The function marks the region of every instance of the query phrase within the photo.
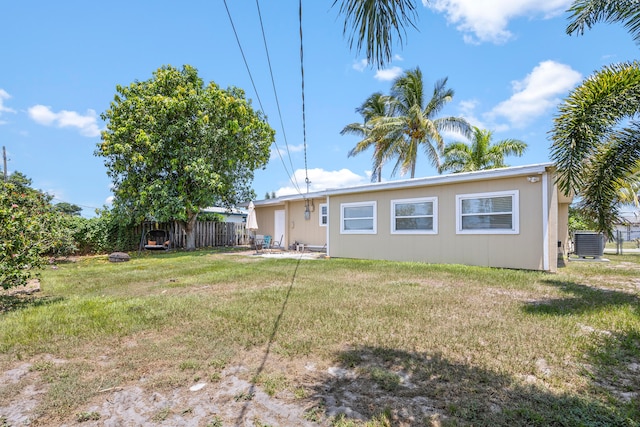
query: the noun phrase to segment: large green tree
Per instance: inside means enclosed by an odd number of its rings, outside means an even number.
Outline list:
[[[95,154],[105,158],[105,164],[114,185],[114,206],[119,212],[139,221],[149,217],[157,221],[176,220],[182,222],[186,231],[186,249],[195,249],[194,228],[200,208],[216,205],[230,206],[255,197],[251,184],[255,170],[266,165],[275,134],[260,112],[254,110],[241,89],[232,87],[224,90],[214,83],[205,84],[193,67],[186,65],[180,70],[168,65],[158,69],[149,80],[132,82],[129,86],[117,86],[117,93],[108,110],[101,116],[107,124]]]
[[[440,155],[444,148],[443,132],[454,132],[469,137],[471,133],[471,126],[462,118],[450,116],[438,117],[442,110],[453,98],[454,92],[451,88],[447,88],[447,78],[437,80],[430,94],[424,87],[422,71],[418,67],[412,70],[408,70],[394,81],[391,91],[391,97],[393,116],[377,118],[374,123],[374,133],[379,133],[392,143],[388,144],[387,150],[398,158],[393,173],[399,170],[403,173],[410,172],[410,176],[414,179],[419,149],[423,149],[434,167],[441,173],[441,166]]]
[[[82,212],[82,208],[80,206],[66,202],[60,202],[54,205],[55,210],[63,213],[66,214],[74,216],[80,216]]]
[[[582,211],[596,223],[598,229],[610,235],[612,231],[612,225],[617,219],[621,182],[630,179],[640,160],[640,122],[635,120],[640,112],[640,63],[633,61],[606,66],[592,75],[571,93],[560,107],[552,131],[551,157],[558,165],[558,183],[565,192],[573,191],[580,195]],[[570,9],[571,21],[567,29],[568,34],[580,33],[600,21],[624,23],[636,41],[640,42],[640,10],[637,0],[606,1],[602,0],[576,0]]]
[[[444,161],[442,165],[442,171],[451,171],[455,173],[499,168],[507,166],[503,159],[509,155],[522,156],[528,145],[521,140],[513,139],[504,139],[492,144],[493,132],[479,128],[474,126],[472,139],[470,144],[460,141],[453,142],[446,145],[444,151]]]
[[[34,275],[37,270],[45,264],[44,254],[51,250],[55,244],[54,239],[55,224],[57,216],[53,214],[53,210],[50,201],[51,197],[26,185],[0,181],[0,236],[0,286],[5,289],[26,284],[27,280]],[[27,179],[20,183],[31,182]],[[25,177],[21,174],[17,178]]]
[[[382,167],[390,155],[388,148],[392,143],[385,135],[380,132],[376,132],[375,125],[380,117],[388,117],[393,115],[393,104],[390,98],[377,91],[368,97],[356,110],[363,118],[363,123],[354,122],[345,126],[341,132],[342,135],[349,134],[358,136],[362,138],[353,149],[349,151],[348,156],[352,157],[361,153],[373,147],[373,160],[371,180],[380,182],[382,177]]]

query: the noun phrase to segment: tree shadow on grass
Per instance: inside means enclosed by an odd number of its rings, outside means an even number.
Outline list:
[[[13,311],[35,307],[44,306],[62,301],[64,298],[60,296],[42,297],[31,295],[24,295],[17,294],[13,295],[0,295],[0,315]]]
[[[598,288],[566,281],[548,280],[548,284],[573,295],[569,297],[535,301],[525,306],[523,310],[529,314],[564,316],[597,313],[601,312],[603,316],[607,316],[609,311],[615,308],[629,308],[631,316],[624,317],[624,310],[617,320],[606,320],[605,324],[617,324],[615,331],[599,330],[589,325],[582,325],[584,337],[583,350],[586,374],[591,377],[595,386],[605,390],[618,400],[635,409],[636,417],[640,418],[640,345],[640,330],[637,325],[640,317],[640,298],[634,294]]]
[[[600,310],[612,307],[628,305],[633,307],[640,316],[640,298],[633,294],[617,291],[599,288],[568,281],[550,280],[546,280],[542,282],[558,288],[565,293],[572,295],[567,297],[539,300],[528,303],[524,308],[525,312],[533,314],[564,315],[569,315],[580,314],[592,311]]]
[[[385,416],[390,425],[415,426],[441,425],[446,426],[470,425],[481,426],[638,426],[626,408],[604,403],[591,397],[552,393],[539,381],[514,378],[504,374],[450,361],[438,354],[421,354],[392,349],[366,346],[342,352],[337,356],[341,366],[329,369],[330,376],[315,391],[321,403],[307,411],[307,418],[317,420],[319,412],[326,418],[360,419],[364,421],[379,420]]]

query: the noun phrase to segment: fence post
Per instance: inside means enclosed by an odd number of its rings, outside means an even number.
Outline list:
[[[621,230],[617,230],[616,233],[616,254],[621,255],[623,254],[623,245],[622,234]]]

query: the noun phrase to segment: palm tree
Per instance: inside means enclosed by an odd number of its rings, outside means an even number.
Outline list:
[[[374,130],[376,118],[392,115],[392,105],[388,96],[386,96],[379,92],[376,92],[368,97],[361,106],[355,110],[363,116],[363,123],[352,123],[344,127],[340,134],[354,134],[362,137],[362,140],[358,142],[354,148],[349,151],[348,156],[352,157],[363,152],[369,148],[374,147],[372,172],[371,181],[381,181],[382,173],[382,167],[390,152],[386,148],[388,145],[385,136]]]
[[[618,202],[625,204],[633,204],[636,208],[640,207],[639,192],[640,194],[640,163],[639,161],[629,176],[619,181],[619,187],[617,193]]]
[[[505,139],[492,144],[491,140],[494,133],[488,130],[484,130],[474,126],[473,129],[473,135],[470,145],[460,141],[447,144],[444,150],[444,161],[442,165],[442,171],[451,171],[455,173],[499,168],[507,166],[504,161],[505,156],[514,155],[521,157],[528,145],[521,140],[513,139]]]
[[[361,51],[363,46],[366,45],[366,55],[368,60],[380,68],[391,60],[391,48],[396,37],[401,46],[403,42],[403,35],[406,35],[406,28],[410,26],[415,28],[414,22],[417,16],[415,0],[334,0],[333,6],[340,3],[339,13],[344,16],[343,34],[351,33],[349,39],[350,49],[356,47],[356,51]]]
[[[393,173],[399,169],[403,174],[410,170],[411,178],[415,178],[415,172],[419,146],[423,147],[433,166],[441,173],[440,154],[444,148],[444,143],[442,132],[447,131],[460,133],[465,136],[470,136],[470,126],[464,119],[456,117],[436,117],[452,99],[454,91],[446,87],[447,78],[441,79],[435,83],[430,99],[426,102],[422,73],[418,67],[413,70],[408,70],[394,81],[391,92],[391,100],[394,110],[394,116],[377,118],[374,123],[376,131],[384,135],[388,144],[387,151],[398,157]]]
[[[582,209],[594,220],[599,230],[612,235],[612,225],[618,216],[618,207],[620,182],[630,177],[640,160],[640,123],[634,120],[640,112],[640,63],[635,61],[607,66],[592,75],[573,91],[560,107],[553,127],[551,156],[558,166],[558,185],[567,193],[573,191],[582,195]],[[570,9],[572,21],[567,28],[568,33],[583,33],[585,27],[590,27],[600,21],[624,23],[636,41],[640,43],[640,9],[636,0],[575,0]]]

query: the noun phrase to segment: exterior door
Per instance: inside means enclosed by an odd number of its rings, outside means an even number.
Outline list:
[[[285,210],[274,210],[274,232],[273,241],[280,242],[282,247],[286,247],[286,233]]]

